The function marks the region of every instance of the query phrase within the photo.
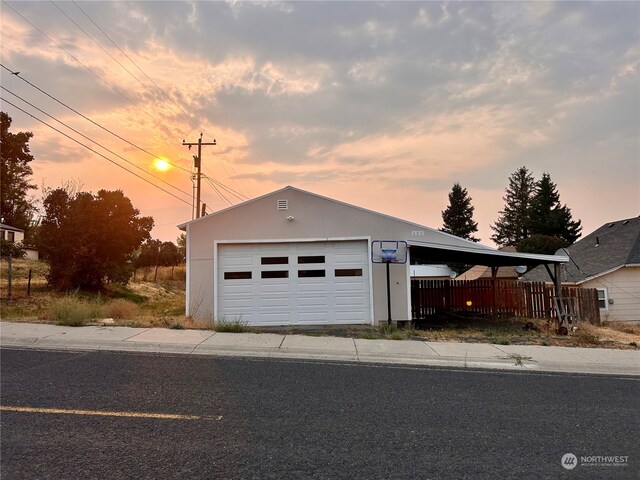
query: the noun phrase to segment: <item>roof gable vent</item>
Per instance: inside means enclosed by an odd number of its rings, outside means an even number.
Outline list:
[[[284,199],[280,199],[282,200],[277,200],[277,210],[288,210],[288,200]]]

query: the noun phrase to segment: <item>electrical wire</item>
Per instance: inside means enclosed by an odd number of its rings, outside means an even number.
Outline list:
[[[180,105],[173,100],[163,89],[154,82],[152,78],[147,75],[145,71],[121,48],[78,4],[75,0],[72,2],[91,22],[132,64],[168,99],[180,110],[190,124],[195,128],[199,128],[198,125]]]
[[[36,30],[48,39],[52,43],[67,54],[84,68],[97,78],[112,90],[130,103],[135,106],[146,115],[153,119],[153,117],[136,103],[121,92],[112,86],[98,74],[94,72],[91,68],[87,66],[76,57],[41,30],[19,12],[7,2],[2,2]]]
[[[62,131],[44,121],[4,98],[0,97],[1,100],[12,106],[32,118],[43,124],[90,151],[103,158],[138,178],[180,201],[190,206],[192,205],[185,200],[157,185],[145,178],[132,171],[101,153],[86,145]]]
[[[227,199],[224,195],[211,180],[209,177],[204,177],[207,182],[225,202],[230,205],[234,204]]]
[[[6,2],[3,3],[33,28],[55,45],[112,90],[154,120],[156,119],[143,109],[135,102],[109,84],[108,82],[83,63],[76,57],[40,29],[12,6]],[[16,74],[16,76],[67,108],[68,108],[100,128],[115,136],[123,141],[155,158],[159,157],[151,153],[118,135],[82,114],[20,76]],[[82,12],[133,64],[172,102],[180,109],[193,126],[193,121],[183,109],[163,90],[111,39],[82,9],[74,0],[74,3]],[[85,31],[52,1],[50,2],[84,32]],[[190,172],[190,171],[178,165],[168,162],[171,165],[184,171]],[[11,73],[15,73],[3,65],[1,66]]]
[[[75,0],[72,0],[74,4],[98,30],[138,69],[160,92],[178,108],[184,117],[192,127],[203,130],[180,105],[161,88],[136,62],[110,37],[86,12]],[[231,162],[229,162],[223,152],[222,165],[230,179],[231,175],[227,169],[225,163],[228,163],[234,175],[236,174],[235,170]],[[120,62],[116,62],[124,69],[140,82],[137,78],[131,74]],[[246,185],[241,181],[242,187],[247,190]],[[214,151],[214,155],[218,156],[218,153]]]
[[[129,164],[154,178],[159,181],[166,184],[184,195],[191,196],[191,194],[156,176],[130,161],[117,153],[113,151],[67,124],[46,112],[30,102],[1,85],[0,84],[0,89],[4,90],[15,97],[52,119],[86,139],[95,144]]]
[[[16,74],[15,76],[48,97],[96,126],[142,152],[154,158],[160,158],[160,156],[154,154],[121,136],[120,135],[105,127],[80,112],[39,87],[28,80],[21,75]],[[191,173],[191,171],[181,166],[168,161],[167,163],[176,168]],[[10,69],[0,62],[0,66],[11,73],[15,73]]]
[[[51,4],[55,6],[60,12],[91,40],[122,68],[133,78],[145,88],[150,88],[142,82],[119,61],[106,49],[89,33],[85,30],[73,19],[58,5],[52,0],[49,0]]]
[[[209,181],[214,183],[219,187],[223,189],[241,201],[245,201],[249,198],[245,196],[216,180],[213,177],[205,176]]]

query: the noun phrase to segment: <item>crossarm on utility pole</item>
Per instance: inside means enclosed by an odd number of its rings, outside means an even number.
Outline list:
[[[198,150],[197,157],[194,157],[194,163],[197,171],[196,176],[196,218],[199,218],[201,215],[201,177],[202,155],[202,146],[213,145],[217,145],[215,138],[212,142],[207,143],[202,141],[203,134],[201,133],[199,138],[197,142],[187,142],[183,139],[182,145],[187,146],[191,149],[191,146],[198,145]]]

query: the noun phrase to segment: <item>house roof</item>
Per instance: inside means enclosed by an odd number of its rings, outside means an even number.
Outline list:
[[[14,227],[5,224],[1,224],[0,222],[0,228],[1,230],[19,232],[24,232],[24,230]]]
[[[563,282],[580,283],[607,273],[627,265],[640,265],[640,216],[606,223],[590,234],[564,250],[570,257],[571,261],[565,265]],[[544,268],[537,267],[524,275],[525,279],[531,281],[543,281],[549,279]]]

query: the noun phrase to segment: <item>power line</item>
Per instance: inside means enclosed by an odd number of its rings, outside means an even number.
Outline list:
[[[211,177],[205,176],[209,181],[214,183],[221,188],[222,188],[232,195],[236,197],[238,200],[243,201],[248,200],[248,197],[247,197],[225,185]]]
[[[44,114],[50,118],[63,125],[70,130],[104,149],[105,150],[140,170],[159,181],[168,185],[179,192],[189,196],[189,193],[176,187],[170,183],[148,172],[142,168],[96,141],[53,116],[11,91],[5,87],[0,85],[1,89],[6,91],[10,94]]]
[[[153,120],[156,120],[152,116],[135,102],[118,90],[112,86],[103,78],[83,63],[76,57],[49,36],[8,3],[4,2],[9,8],[27,23],[60,49],[112,90],[130,103],[135,106]],[[104,32],[74,1],[74,3],[105,36],[143,73],[166,97],[180,109],[193,126],[194,122],[182,108],[163,90]],[[92,123],[124,141],[134,147],[139,149],[156,158],[159,157],[145,150],[102,126],[65,104],[46,92],[20,76],[16,75],[24,81],[59,103],[60,103]],[[173,166],[190,173],[192,172],[178,165],[168,162]],[[1,66],[12,73],[15,73],[3,65]],[[61,11],[63,11],[53,2],[51,2]],[[65,16],[71,20],[69,16],[65,14]]]
[[[185,200],[157,185],[145,178],[130,170],[101,153],[88,146],[44,121],[9,101],[1,97],[0,99],[10,105],[53,130],[57,132],[92,152],[102,157],[122,169],[169,195],[182,202],[190,206],[192,205]]]
[[[74,4],[87,18],[114,46],[146,77],[157,89],[179,109],[192,127],[197,128],[203,131],[199,124],[192,119],[190,115],[153,80],[117,43],[97,24],[75,0],[72,0]],[[232,164],[224,157],[221,161],[228,163],[234,174],[236,174]],[[222,163],[223,167],[227,173],[228,176],[231,177],[224,163]],[[133,76],[120,62],[116,62],[129,73]],[[242,186],[246,191],[246,185],[241,181]],[[218,156],[217,152],[213,151],[214,155]],[[135,76],[133,77],[141,83]]]
[[[205,179],[216,192],[220,197],[230,205],[233,205],[233,203],[228,200],[217,187],[214,183],[212,183],[210,178],[208,177],[204,177]]]
[[[98,74],[96,73],[90,68],[83,63],[76,57],[37,27],[7,2],[3,3],[18,15],[26,22],[44,36],[52,43],[64,52],[101,81],[112,90],[126,100],[136,107],[148,116],[153,119],[151,115],[143,109],[135,102],[130,99],[121,92],[112,86]]]
[[[66,108],[80,116],[91,123],[133,147],[141,151],[154,158],[160,158],[160,156],[154,154],[121,136],[120,135],[105,127],[75,109],[39,87],[28,80],[21,75],[15,75],[15,76],[37,90]],[[191,171],[179,165],[166,161],[174,167],[190,173]],[[0,66],[11,73],[15,73],[10,69],[1,63]]]
[[[75,0],[72,2],[91,22],[131,63],[167,98],[180,110],[187,120],[194,128],[198,128],[198,125],[180,105],[175,102],[163,89],[154,82],[152,78],[147,75],[145,71],[125,52],[85,11],[81,8]]]
[[[121,63],[106,49],[96,40],[94,39],[92,35],[85,30],[74,20],[58,5],[52,0],[49,0],[51,4],[52,4],[68,19],[80,30],[100,48],[113,60],[129,74],[133,78],[145,88],[150,88],[142,82]]]

